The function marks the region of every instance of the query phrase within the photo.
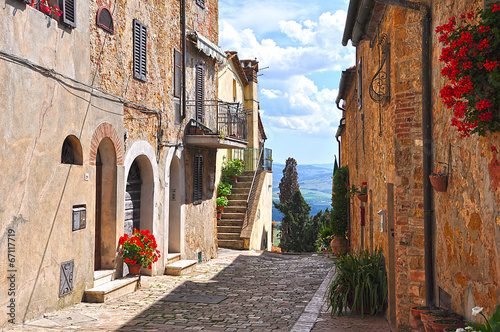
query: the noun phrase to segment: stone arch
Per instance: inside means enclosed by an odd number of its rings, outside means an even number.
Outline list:
[[[97,151],[100,143],[103,138],[108,137],[112,142],[114,146],[116,157],[116,166],[123,166],[123,149],[121,141],[114,127],[110,123],[104,122],[99,125],[94,132],[91,142],[91,147],[89,161],[90,165],[96,165],[96,161]]]

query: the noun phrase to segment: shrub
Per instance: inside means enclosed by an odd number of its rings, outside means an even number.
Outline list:
[[[332,204],[330,227],[334,236],[346,237],[348,222],[349,200],[347,193],[348,189],[346,186],[349,181],[349,174],[348,167],[346,166],[337,169],[333,181]]]
[[[228,205],[228,201],[227,197],[223,196],[219,196],[221,197],[217,197],[216,200],[217,207],[223,206],[227,206]]]
[[[232,185],[229,183],[219,182],[217,190],[218,196],[227,196],[231,195],[231,193]]]

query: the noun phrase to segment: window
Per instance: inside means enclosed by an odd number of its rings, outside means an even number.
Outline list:
[[[358,108],[361,108],[362,106],[362,58],[360,58],[358,65]]]
[[[113,19],[111,14],[108,8],[104,6],[101,6],[98,10],[97,15],[96,22],[97,20],[97,25],[106,31],[112,34],[114,34],[114,28]]]
[[[205,0],[196,0],[196,4],[202,8],[204,9],[205,7]]]
[[[178,50],[174,50],[174,97],[176,97],[180,98],[181,92],[181,54]]]
[[[202,123],[204,122],[204,99],[205,91],[204,86],[205,88],[204,79],[204,65],[197,65],[196,70],[196,81],[195,98],[196,120]]]
[[[60,5],[61,3],[62,17],[62,23],[68,27],[73,28],[77,27],[76,26],[76,13],[75,11],[76,7],[75,2],[77,0],[61,0]]]
[[[133,77],[144,82],[147,80],[147,57],[146,59],[147,51],[147,28],[145,25],[134,19],[133,22]]]
[[[66,164],[83,165],[83,157],[81,145],[77,137],[73,135],[69,135],[64,140],[61,152],[61,163]]]
[[[193,203],[196,204],[201,203],[202,199],[203,187],[202,188],[203,182],[203,156],[201,155],[195,155],[194,159],[193,190]]]

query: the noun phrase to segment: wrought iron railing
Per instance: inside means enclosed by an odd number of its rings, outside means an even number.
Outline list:
[[[238,140],[247,141],[248,135],[247,116],[248,112],[243,107],[240,103],[232,103],[215,100],[215,101],[206,100],[201,107],[196,108],[196,103],[193,99],[186,102],[187,109],[192,108],[197,111],[190,112],[196,115],[196,119],[192,119],[188,125],[188,134],[217,134],[223,137]]]

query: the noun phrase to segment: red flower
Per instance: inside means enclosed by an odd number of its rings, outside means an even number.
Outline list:
[[[500,4],[494,4],[491,8],[492,12],[496,12],[496,11],[500,10]]]
[[[496,147],[495,146],[491,146],[491,151],[493,152],[497,152],[498,154],[498,151]]]
[[[129,263],[130,261],[129,257],[128,259],[127,257],[125,260],[125,263]]]
[[[138,262],[134,260],[130,260],[130,265],[136,265],[137,263]]]
[[[367,182],[363,182],[362,181],[361,186],[367,186]]]

